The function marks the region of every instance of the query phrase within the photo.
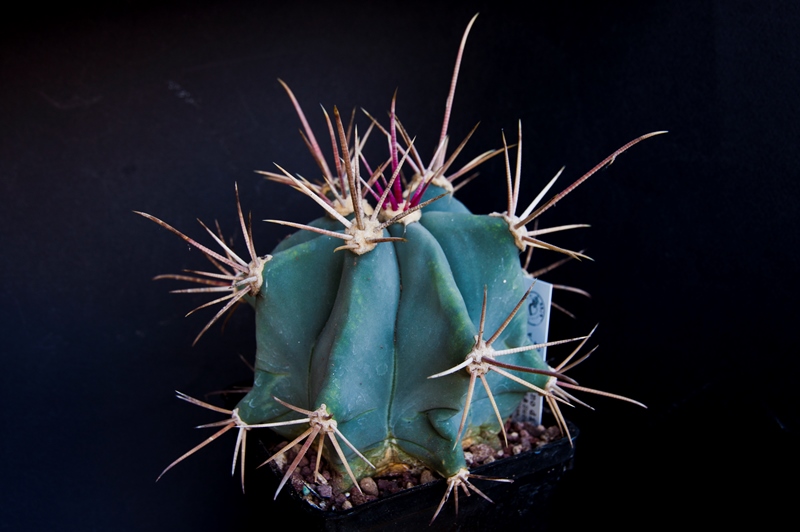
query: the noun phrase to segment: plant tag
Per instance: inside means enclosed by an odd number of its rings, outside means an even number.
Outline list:
[[[529,341],[533,344],[544,343],[548,341],[548,335],[552,293],[552,284],[534,278],[526,278],[526,288],[535,283],[529,294],[526,307],[527,327],[527,334]],[[525,395],[522,401],[512,416],[513,421],[528,421],[537,425],[541,424],[543,399],[541,395],[532,392]],[[535,350],[542,359],[546,360],[546,347]]]

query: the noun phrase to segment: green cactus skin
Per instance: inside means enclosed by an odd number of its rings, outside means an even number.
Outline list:
[[[412,149],[410,140],[400,149],[393,100],[388,131],[377,125],[390,141],[390,157],[380,168],[391,166],[392,180],[370,180],[369,191],[377,200],[373,208],[365,202],[360,173],[358,132],[350,148],[337,109],[333,109],[344,163],[331,172],[291,90],[282,82],[303,123],[308,144],[325,177],[325,184],[315,185],[288,174],[260,173],[296,188],[322,205],[328,213],[307,225],[276,222],[301,229],[284,239],[268,256],[258,257],[240,207],[238,213],[251,261],[242,260],[209,230],[224,253],[215,253],[155,217],[139,212],[205,252],[223,273],[194,272],[200,276],[166,275],[157,277],[197,282],[205,286],[178,292],[230,292],[215,301],[226,302],[200,334],[238,300],[247,300],[255,309],[257,349],[253,387],[232,411],[219,408],[178,393],[179,398],[230,416],[229,420],[210,424],[220,428],[216,434],[170,464],[164,472],[228,430],[239,430],[234,465],[240,450],[243,488],[246,435],[249,431],[268,427],[292,441],[269,460],[302,441],[303,448],[288,469],[278,492],[317,437],[330,440],[322,452],[346,487],[362,478],[400,467],[426,466],[449,481],[443,504],[453,489],[468,488],[483,496],[470,482],[463,451],[468,442],[504,434],[502,424],[531,389],[544,395],[564,432],[569,434],[556,402],[578,401],[563,388],[594,392],[642,405],[624,397],[581,387],[562,373],[577,349],[556,368],[550,368],[535,348],[572,340],[532,346],[528,340],[524,315],[517,313],[530,283],[520,261],[520,252],[533,247],[553,249],[577,258],[585,256],[547,244],[537,238],[545,231],[529,231],[524,227],[583,181],[634,144],[657,133],[645,135],[623,146],[562,192],[535,209],[556,178],[520,216],[516,215],[522,163],[518,156],[513,184],[507,146],[484,154],[447,179],[444,175],[466,141],[445,161],[447,118],[436,154],[428,167],[411,163],[415,176],[404,192],[397,177]],[[507,212],[489,215],[473,214],[453,196],[452,179],[500,152],[506,155]],[[445,115],[449,113],[468,27],[461,44]],[[328,118],[333,146],[338,139]],[[523,142],[519,125],[518,154]]]
[[[292,419],[293,413],[275,401],[273,396],[310,411],[325,403],[343,433],[379,470],[390,466],[397,456],[417,461],[448,478],[465,466],[462,449],[454,445],[469,380],[466,372],[435,380],[427,377],[461,363],[476,342],[484,285],[492,296],[486,319],[487,330],[494,331],[505,319],[526,290],[518,250],[506,223],[501,218],[469,214],[458,202],[456,208],[436,211],[424,208],[420,222],[389,227],[389,234],[407,241],[382,243],[365,255],[331,251],[341,243],[331,236],[317,235],[300,243],[283,243],[264,266],[264,282],[255,303],[257,339],[256,374],[253,390],[238,403],[239,417],[250,426]],[[490,374],[490,384],[503,417],[509,416],[528,390],[524,386]],[[483,390],[476,390],[467,436],[487,426],[496,434],[501,429]],[[526,346],[525,321],[519,314],[496,342],[504,348]],[[546,369],[534,350],[515,355],[506,362]],[[357,459],[352,451],[346,454],[358,477],[372,472],[368,465]],[[546,385],[547,376],[533,375],[525,377],[540,388]],[[283,429],[282,434],[291,438],[301,431]]]

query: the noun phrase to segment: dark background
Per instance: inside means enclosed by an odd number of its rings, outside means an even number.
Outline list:
[[[561,531],[596,525],[645,530],[657,525],[718,525],[753,517],[765,528],[790,513],[798,450],[797,365],[798,179],[798,82],[800,9],[793,2],[538,2],[529,13],[500,2],[463,2],[457,7],[411,0],[403,2],[167,2],[121,2],[110,8],[28,6],[4,17],[0,48],[0,323],[3,339],[0,529],[13,530],[240,530],[252,516],[276,527],[277,513],[267,502],[259,511],[228,474],[234,437],[227,435],[154,483],[163,467],[209,434],[190,428],[218,417],[175,399],[173,389],[199,396],[249,377],[239,355],[253,359],[252,311],[240,308],[222,333],[217,325],[193,348],[189,344],[214,311],[182,316],[206,298],[168,294],[178,283],[152,283],[152,276],[206,265],[198,252],[131,210],[148,211],[193,236],[202,235],[194,217],[220,225],[242,245],[235,218],[234,181],[253,217],[308,221],[320,212],[310,201],[253,173],[277,163],[311,178],[317,174],[297,132],[299,122],[277,78],[291,85],[321,139],[326,139],[318,104],[348,110],[358,105],[383,118],[398,87],[398,113],[428,158],[436,141],[457,46],[469,18],[480,11],[465,52],[451,127],[456,142],[478,121],[482,122],[461,161],[501,144],[501,129],[513,138],[518,118],[524,122],[523,197],[529,199],[565,163],[562,188],[627,141],[651,130],[671,131],[635,147],[545,215],[543,224],[590,223],[592,228],[550,239],[566,246],[586,249],[596,262],[570,263],[546,278],[591,291],[592,300],[561,293],[556,299],[579,317],[555,316],[553,337],[584,332],[598,321],[599,352],[573,373],[582,383],[640,399],[649,410],[600,398],[590,400],[598,411],[576,409],[567,415],[582,428],[574,470],[566,476],[554,502]],[[505,210],[502,165],[496,160],[458,195],[475,212]],[[257,250],[266,254],[288,231],[259,221],[254,228]],[[559,258],[542,251],[539,265]]]

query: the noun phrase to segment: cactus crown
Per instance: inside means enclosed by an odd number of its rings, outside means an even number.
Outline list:
[[[393,468],[423,465],[449,480],[443,503],[454,488],[470,489],[485,497],[469,480],[462,445],[489,434],[506,436],[502,425],[528,391],[544,395],[565,435],[569,433],[558,403],[581,403],[567,389],[599,393],[644,406],[630,399],[580,386],[564,373],[589,355],[572,362],[591,336],[532,345],[526,335],[526,323],[518,311],[526,300],[530,275],[520,264],[520,252],[542,247],[578,259],[589,257],[542,241],[540,235],[586,226],[580,224],[528,230],[530,224],[573,189],[634,144],[657,133],[647,134],[623,146],[562,192],[543,202],[561,171],[521,213],[517,214],[520,191],[522,128],[518,129],[516,164],[513,178],[506,138],[501,149],[488,150],[455,171],[450,171],[472,133],[448,156],[448,125],[461,58],[473,18],[461,41],[446,106],[441,135],[430,163],[426,165],[395,113],[396,94],[392,99],[389,124],[386,128],[372,117],[363,137],[351,123],[346,130],[339,112],[334,106],[333,119],[324,111],[331,143],[333,168],[329,165],[292,91],[281,81],[304,127],[301,133],[321,173],[322,182],[313,182],[284,170],[258,172],[303,193],[322,207],[325,215],[307,224],[277,220],[266,220],[297,229],[266,256],[256,255],[249,218],[246,222],[236,195],[239,220],[250,260],[240,259],[219,234],[202,225],[222,251],[217,253],[150,214],[141,213],[205,253],[217,271],[162,275],[156,278],[195,282],[202,286],[174,292],[228,292],[197,308],[223,303],[195,341],[234,304],[244,299],[255,308],[257,348],[253,386],[233,410],[220,408],[179,393],[178,398],[228,416],[208,427],[219,427],[217,433],[170,464],[164,472],[227,431],[238,429],[232,469],[240,461],[243,490],[247,432],[269,427],[290,441],[269,460],[302,443],[296,459],[287,468],[278,492],[316,440],[316,471],[323,457],[359,490],[359,478]],[[488,215],[474,215],[453,195],[477,166],[500,153],[506,158],[507,211]],[[390,154],[373,169],[361,151],[371,134],[385,137]],[[567,342],[580,344],[559,366],[550,367],[536,350]]]

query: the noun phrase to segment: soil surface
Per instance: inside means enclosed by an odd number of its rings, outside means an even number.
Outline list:
[[[422,467],[384,476],[366,477],[359,482],[361,492],[352,488],[347,491],[337,490],[337,482],[331,482],[332,476],[324,461],[321,465],[319,474],[315,479],[314,468],[316,457],[315,444],[300,461],[285,489],[290,485],[307,501],[314,506],[323,510],[348,510],[354,506],[378,499],[418,485],[434,481],[441,477],[430,470]],[[562,438],[562,434],[557,426],[546,427],[526,422],[509,422],[505,423],[509,444],[496,449],[488,444],[475,444],[465,450],[465,462],[470,469],[493,462],[498,459],[523,453]],[[295,458],[301,445],[297,445],[280,457],[276,458],[274,468],[282,475]],[[288,442],[284,442],[274,447],[275,452]]]

